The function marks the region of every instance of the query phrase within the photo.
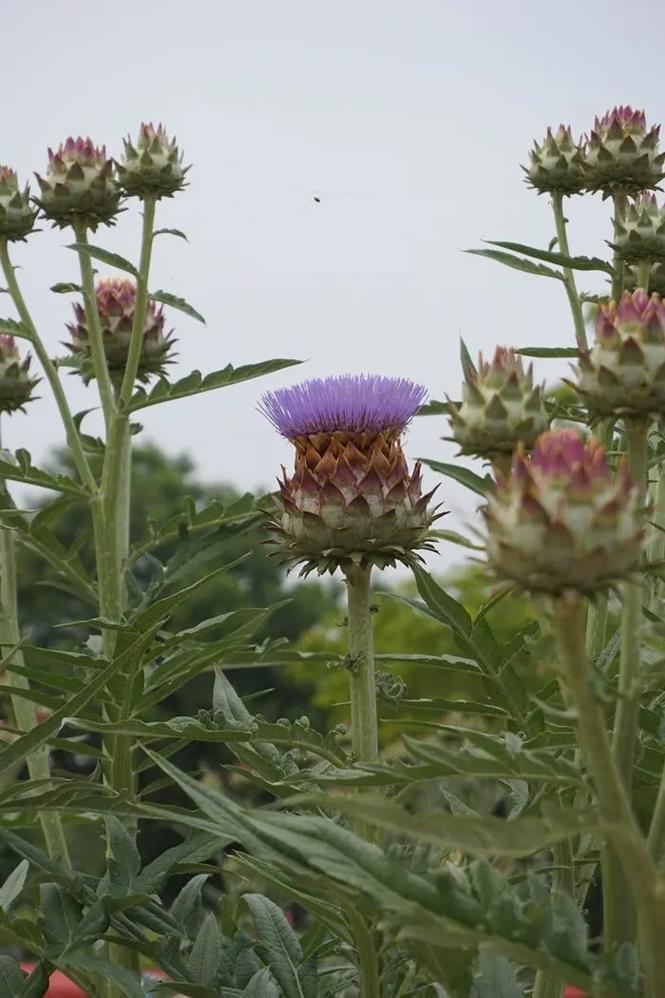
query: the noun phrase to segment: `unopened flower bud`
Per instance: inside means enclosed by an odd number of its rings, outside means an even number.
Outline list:
[[[162,125],[156,128],[151,124],[142,124],[135,145],[129,138],[124,141],[124,155],[121,161],[116,164],[121,185],[126,194],[130,196],[162,198],[171,196],[185,187],[185,175],[191,167],[183,167],[183,156],[177,147],[176,140],[168,137]]]
[[[45,216],[60,228],[80,224],[95,231],[99,224],[113,225],[118,212],[121,194],[119,186],[114,176],[113,163],[106,155],[105,147],[95,147],[91,140],[80,138],[69,138],[54,152],[49,148],[49,161],[45,179],[36,174],[40,189],[40,197],[35,199]]]

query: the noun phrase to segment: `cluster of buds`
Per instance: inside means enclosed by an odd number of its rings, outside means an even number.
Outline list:
[[[142,124],[135,145],[130,138],[124,140],[124,155],[122,160],[117,163],[118,178],[125,193],[130,196],[162,198],[171,196],[185,186],[185,176],[190,167],[183,167],[183,156],[177,147],[176,140],[169,138],[161,124],[156,128],[151,124]]]
[[[572,591],[589,594],[604,589],[629,576],[638,566],[642,541],[643,519],[639,490],[630,477],[623,458],[615,477],[610,471],[603,448],[594,438],[584,441],[577,431],[567,429],[542,434],[529,459],[520,445],[514,456],[510,475],[501,479],[483,511],[487,527],[486,549],[489,565],[497,575],[529,591],[556,594]]]
[[[645,190],[627,205],[624,218],[614,222],[615,238],[613,246],[619,258],[632,263],[646,260],[657,261],[665,261],[665,208],[658,206],[655,195]]]
[[[40,197],[35,199],[45,216],[59,227],[75,226],[80,225],[93,231],[101,224],[112,225],[118,212],[121,195],[120,187],[114,175],[113,161],[107,157],[105,147],[96,147],[91,140],[80,137],[76,139],[69,138],[54,152],[49,148],[49,161],[45,179],[36,174],[40,189]]]
[[[10,413],[23,409],[24,405],[33,399],[33,391],[40,379],[30,376],[29,370],[31,362],[31,358],[29,354],[22,361],[13,336],[8,335],[0,335],[0,413]]]
[[[595,342],[591,350],[581,352],[575,387],[592,415],[597,417],[606,415],[641,416],[665,413],[665,306],[659,294],[648,295],[642,288],[631,292],[625,292],[617,306],[613,301],[607,306],[599,306],[596,319]]]
[[[15,171],[6,166],[0,166],[0,236],[10,241],[22,241],[33,230],[37,211],[31,204],[29,188],[20,189]]]
[[[547,428],[548,420],[543,406],[542,387],[534,384],[532,364],[526,370],[521,359],[512,348],[497,347],[492,363],[484,360],[480,353],[476,369],[463,346],[462,360],[464,371],[463,398],[461,405],[448,401],[452,434],[462,453],[493,460],[498,456],[512,453],[517,443],[522,442],[527,448],[531,447],[537,436]]]
[[[132,280],[123,278],[102,278],[96,284],[96,299],[101,328],[104,350],[112,382],[119,388],[127,364],[136,304],[136,285]],[[163,308],[149,300],[146,312],[137,375],[138,381],[147,382],[151,376],[162,376],[168,364],[172,363],[174,339],[171,332],[165,333],[165,317]],[[66,325],[72,338],[66,345],[74,354],[83,355],[82,374],[86,383],[95,375],[90,360],[90,339],[84,306],[78,302],[74,306],[75,321]]]
[[[524,167],[528,183],[540,192],[567,194],[602,191],[604,198],[614,194],[637,194],[641,191],[655,188],[665,174],[665,153],[659,153],[659,126],[648,127],[644,113],[627,106],[617,106],[596,120],[588,136],[574,141],[570,127],[562,125],[554,134],[550,128],[542,143],[535,143],[530,155],[529,167]]]
[[[427,533],[440,514],[428,505],[432,493],[422,494],[420,463],[410,471],[401,444],[402,433],[426,397],[425,389],[405,379],[349,375],[311,381],[263,395],[260,408],[282,436],[295,446],[295,469],[290,477],[284,470],[270,527],[290,567],[301,564],[303,576],[314,570],[320,574],[355,565],[384,567],[399,562],[409,565],[419,560],[418,550],[433,550]]]

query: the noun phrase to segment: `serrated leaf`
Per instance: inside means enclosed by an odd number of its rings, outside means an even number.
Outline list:
[[[23,889],[29,868],[29,864],[24,858],[8,876],[0,888],[0,909],[5,913],[9,911]]]
[[[204,918],[191,951],[189,962],[189,973],[194,983],[201,984],[208,987],[213,985],[219,971],[222,953],[222,943],[217,920],[214,914],[210,912]]]
[[[40,888],[41,900],[40,907],[42,931],[47,948],[47,954],[58,955],[71,944],[81,917],[80,907],[70,894],[57,884],[42,884]]]
[[[162,290],[149,293],[149,298],[154,301],[174,308],[205,325],[206,319],[184,299],[178,296]],[[182,233],[178,233],[184,238],[187,239]],[[175,232],[176,230],[169,230]]]
[[[434,415],[438,416],[443,415],[448,415],[449,413],[448,403],[436,400],[432,400],[420,406],[417,412],[417,416],[427,416]]]
[[[230,365],[223,369],[204,376],[199,371],[195,371],[173,384],[161,378],[150,391],[140,388],[134,394],[128,406],[128,411],[133,412],[154,405],[245,382],[286,368],[302,362],[291,359],[275,359],[254,364],[246,365],[236,368]]]
[[[0,450],[0,477],[15,481],[77,496],[87,498],[87,493],[84,488],[68,476],[59,474],[51,474],[33,466],[29,452],[24,449],[20,449],[12,456],[8,451]],[[14,461],[7,459],[13,457]]]
[[[579,349],[571,347],[526,347],[515,350],[516,353],[523,356],[535,358],[579,358]]]
[[[50,287],[51,291],[58,294],[75,293],[83,293],[83,289],[81,285],[70,282],[59,282]]]
[[[506,957],[489,949],[481,949],[478,958],[473,976],[473,984],[470,998],[524,998],[525,993],[518,982],[515,965]]]
[[[566,269],[586,271],[599,271],[613,275],[613,267],[609,262],[595,257],[577,256],[572,256],[559,252],[539,249],[523,244],[506,241],[485,240],[488,244],[517,253],[523,254],[530,257],[559,265]]]
[[[98,891],[100,896],[108,892],[114,899],[124,897],[134,892],[141,863],[140,856],[134,838],[120,821],[110,814],[106,817],[107,857],[107,875],[99,882]]]
[[[105,979],[112,981],[126,998],[145,998],[145,993],[138,977],[120,965],[93,955],[88,952],[77,951],[67,955],[65,966],[96,974]]]
[[[495,484],[490,476],[481,477],[469,469],[459,465],[451,464],[425,458],[420,458],[421,462],[434,471],[454,480],[463,485],[475,493],[484,497],[494,490]]]
[[[27,979],[17,962],[9,956],[0,955],[0,993],[5,998],[23,998],[24,994],[24,986]]]
[[[564,277],[563,273],[552,269],[542,264],[535,263],[533,260],[516,256],[509,253],[496,250],[472,249],[464,251],[470,254],[480,256],[502,264],[510,268],[514,269],[537,276],[547,277],[563,281]]]
[[[267,898],[259,894],[244,894],[243,898],[249,908],[257,933],[259,945],[264,959],[287,998],[304,998],[312,993],[311,985],[315,983],[309,974],[309,987],[300,978],[298,967],[302,959],[302,952],[299,941],[280,908]]]
[[[153,237],[154,237],[160,234],[170,234],[174,236],[178,237],[184,240],[184,241],[188,241],[188,238],[186,234],[180,230],[175,228],[163,228],[153,231]]]
[[[13,319],[4,319],[0,318],[0,335],[10,335],[18,338],[22,338],[30,340],[32,339],[32,332],[20,322]]]
[[[87,255],[108,265],[132,274],[136,279],[140,276],[135,266],[129,261],[120,255],[109,251],[97,246],[86,243],[76,242],[65,247],[80,253]]]

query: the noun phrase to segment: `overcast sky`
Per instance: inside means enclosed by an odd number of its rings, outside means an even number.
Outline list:
[[[117,155],[123,134],[136,132],[140,120],[162,121],[178,138],[192,167],[190,188],[158,209],[159,225],[184,229],[191,242],[159,237],[151,283],[189,299],[208,319],[205,328],[175,312],[171,317],[179,338],[178,376],[197,366],[204,372],[279,356],[303,359],[304,366],[240,386],[151,409],[144,414],[145,434],[171,452],[190,452],[206,477],[250,489],[271,484],[280,463],[290,461],[289,448],[255,410],[260,391],[312,376],[358,370],[408,376],[426,384],[433,398],[459,395],[458,337],[462,334],[473,353],[504,344],[571,344],[572,332],[561,284],[516,273],[460,252],[485,238],[512,239],[545,247],[554,233],[547,200],[526,189],[519,169],[534,138],[563,119],[579,133],[615,102],[644,106],[653,122],[665,116],[664,7],[659,0],[560,0],[552,6],[509,0],[187,0],[117,0],[106,6],[33,1],[4,8],[2,147],[0,161],[16,167],[23,179],[45,168],[46,150],[71,135],[87,134]],[[47,290],[56,281],[76,280],[76,261],[66,233],[44,230],[14,252],[28,299],[52,354],[60,353],[72,302]],[[42,400],[12,419],[4,435],[8,447],[27,446],[42,463],[63,436],[44,385]],[[569,203],[573,251],[601,255],[609,233],[607,207],[597,198]],[[455,448],[437,439],[447,431],[443,420],[418,420],[409,433],[408,452],[450,461]],[[95,242],[137,260],[137,213],[126,212],[114,230],[99,230]],[[457,519],[470,508],[462,489],[444,482],[440,492]],[[94,393],[65,376],[75,409],[94,405]],[[541,361],[538,374],[553,378],[564,369]]]

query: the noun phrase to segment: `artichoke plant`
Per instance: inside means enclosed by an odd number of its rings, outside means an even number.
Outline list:
[[[623,416],[657,414],[665,412],[665,307],[660,296],[654,292],[650,297],[642,288],[631,293],[626,290],[617,306],[613,301],[608,306],[600,305],[597,313],[594,345],[589,351],[581,351],[577,379],[574,385],[593,417],[619,415]]]
[[[614,221],[615,236],[613,246],[619,258],[632,263],[646,260],[657,261],[665,261],[665,209],[658,206],[655,195],[648,191],[644,191],[628,204],[624,218]]]
[[[129,278],[103,278],[97,282],[95,292],[105,354],[111,379],[117,386],[121,382],[127,362],[136,302],[136,284]],[[147,307],[137,377],[140,382],[147,382],[151,376],[161,376],[174,358],[173,348],[175,341],[171,332],[165,333],[165,317],[163,309],[150,299]],[[86,360],[90,354],[90,337],[83,305],[77,302],[74,306],[75,321],[66,325],[72,339],[64,345],[75,354],[82,354]],[[81,371],[86,382],[92,378],[92,366],[88,363],[82,366]]]
[[[17,176],[14,170],[6,166],[0,166],[0,236],[10,241],[21,241],[33,230],[37,211],[31,204],[28,185],[22,191],[19,186]]]
[[[521,441],[528,449],[549,424],[543,405],[542,386],[534,384],[532,364],[525,369],[521,357],[511,348],[497,347],[492,362],[485,361],[479,354],[477,369],[463,350],[464,376],[462,403],[448,402],[452,434],[462,453],[492,460],[501,455],[512,454],[516,444]]]
[[[33,399],[33,391],[40,379],[31,377],[29,373],[31,358],[29,354],[22,361],[14,338],[10,335],[0,335],[0,412],[9,413],[19,410],[23,410],[24,405]]]
[[[49,160],[45,179],[36,173],[41,195],[35,199],[45,217],[49,219],[58,227],[82,225],[94,231],[101,224],[112,225],[119,210],[121,192],[114,174],[113,161],[107,157],[105,146],[96,147],[90,138],[69,138],[55,151],[48,149]]]
[[[615,193],[632,194],[656,187],[665,174],[664,168],[665,154],[659,151],[659,126],[647,127],[645,113],[627,106],[617,106],[595,121],[584,150],[584,167],[586,178],[586,188],[591,191],[602,191],[605,198]]]
[[[143,123],[140,128],[138,138],[134,145],[129,137],[124,142],[124,157],[116,164],[119,179],[124,192],[130,196],[162,198],[171,196],[185,186],[185,176],[190,167],[183,167],[183,157],[177,146],[175,139],[170,139],[161,124],[156,128],[151,124]]]
[[[594,437],[585,441],[574,429],[545,432],[538,440],[530,457],[526,455],[523,445],[519,445],[513,460],[511,475],[501,479],[484,509],[487,531],[486,549],[489,564],[496,574],[526,590],[554,594],[566,592],[592,593],[606,588],[629,575],[637,568],[642,544],[643,516],[638,487],[634,484],[622,458],[615,476],[609,468],[604,450]]]
[[[539,144],[534,141],[534,146],[529,155],[530,161],[528,166],[523,168],[526,174],[527,183],[540,193],[549,192],[557,192],[568,195],[581,193],[585,188],[586,181],[583,154],[581,143],[574,141],[570,127],[561,124],[555,133],[549,127],[545,139]]]
[[[426,396],[425,389],[405,379],[364,375],[348,375],[314,380],[263,395],[261,409],[277,430],[295,446],[295,471],[289,476],[284,469],[271,527],[289,565],[303,564],[301,574],[333,572],[337,567],[406,564],[419,560],[418,550],[433,550],[427,534],[438,514],[429,504],[432,493],[422,494],[420,462],[410,471],[401,444],[402,433]]]

